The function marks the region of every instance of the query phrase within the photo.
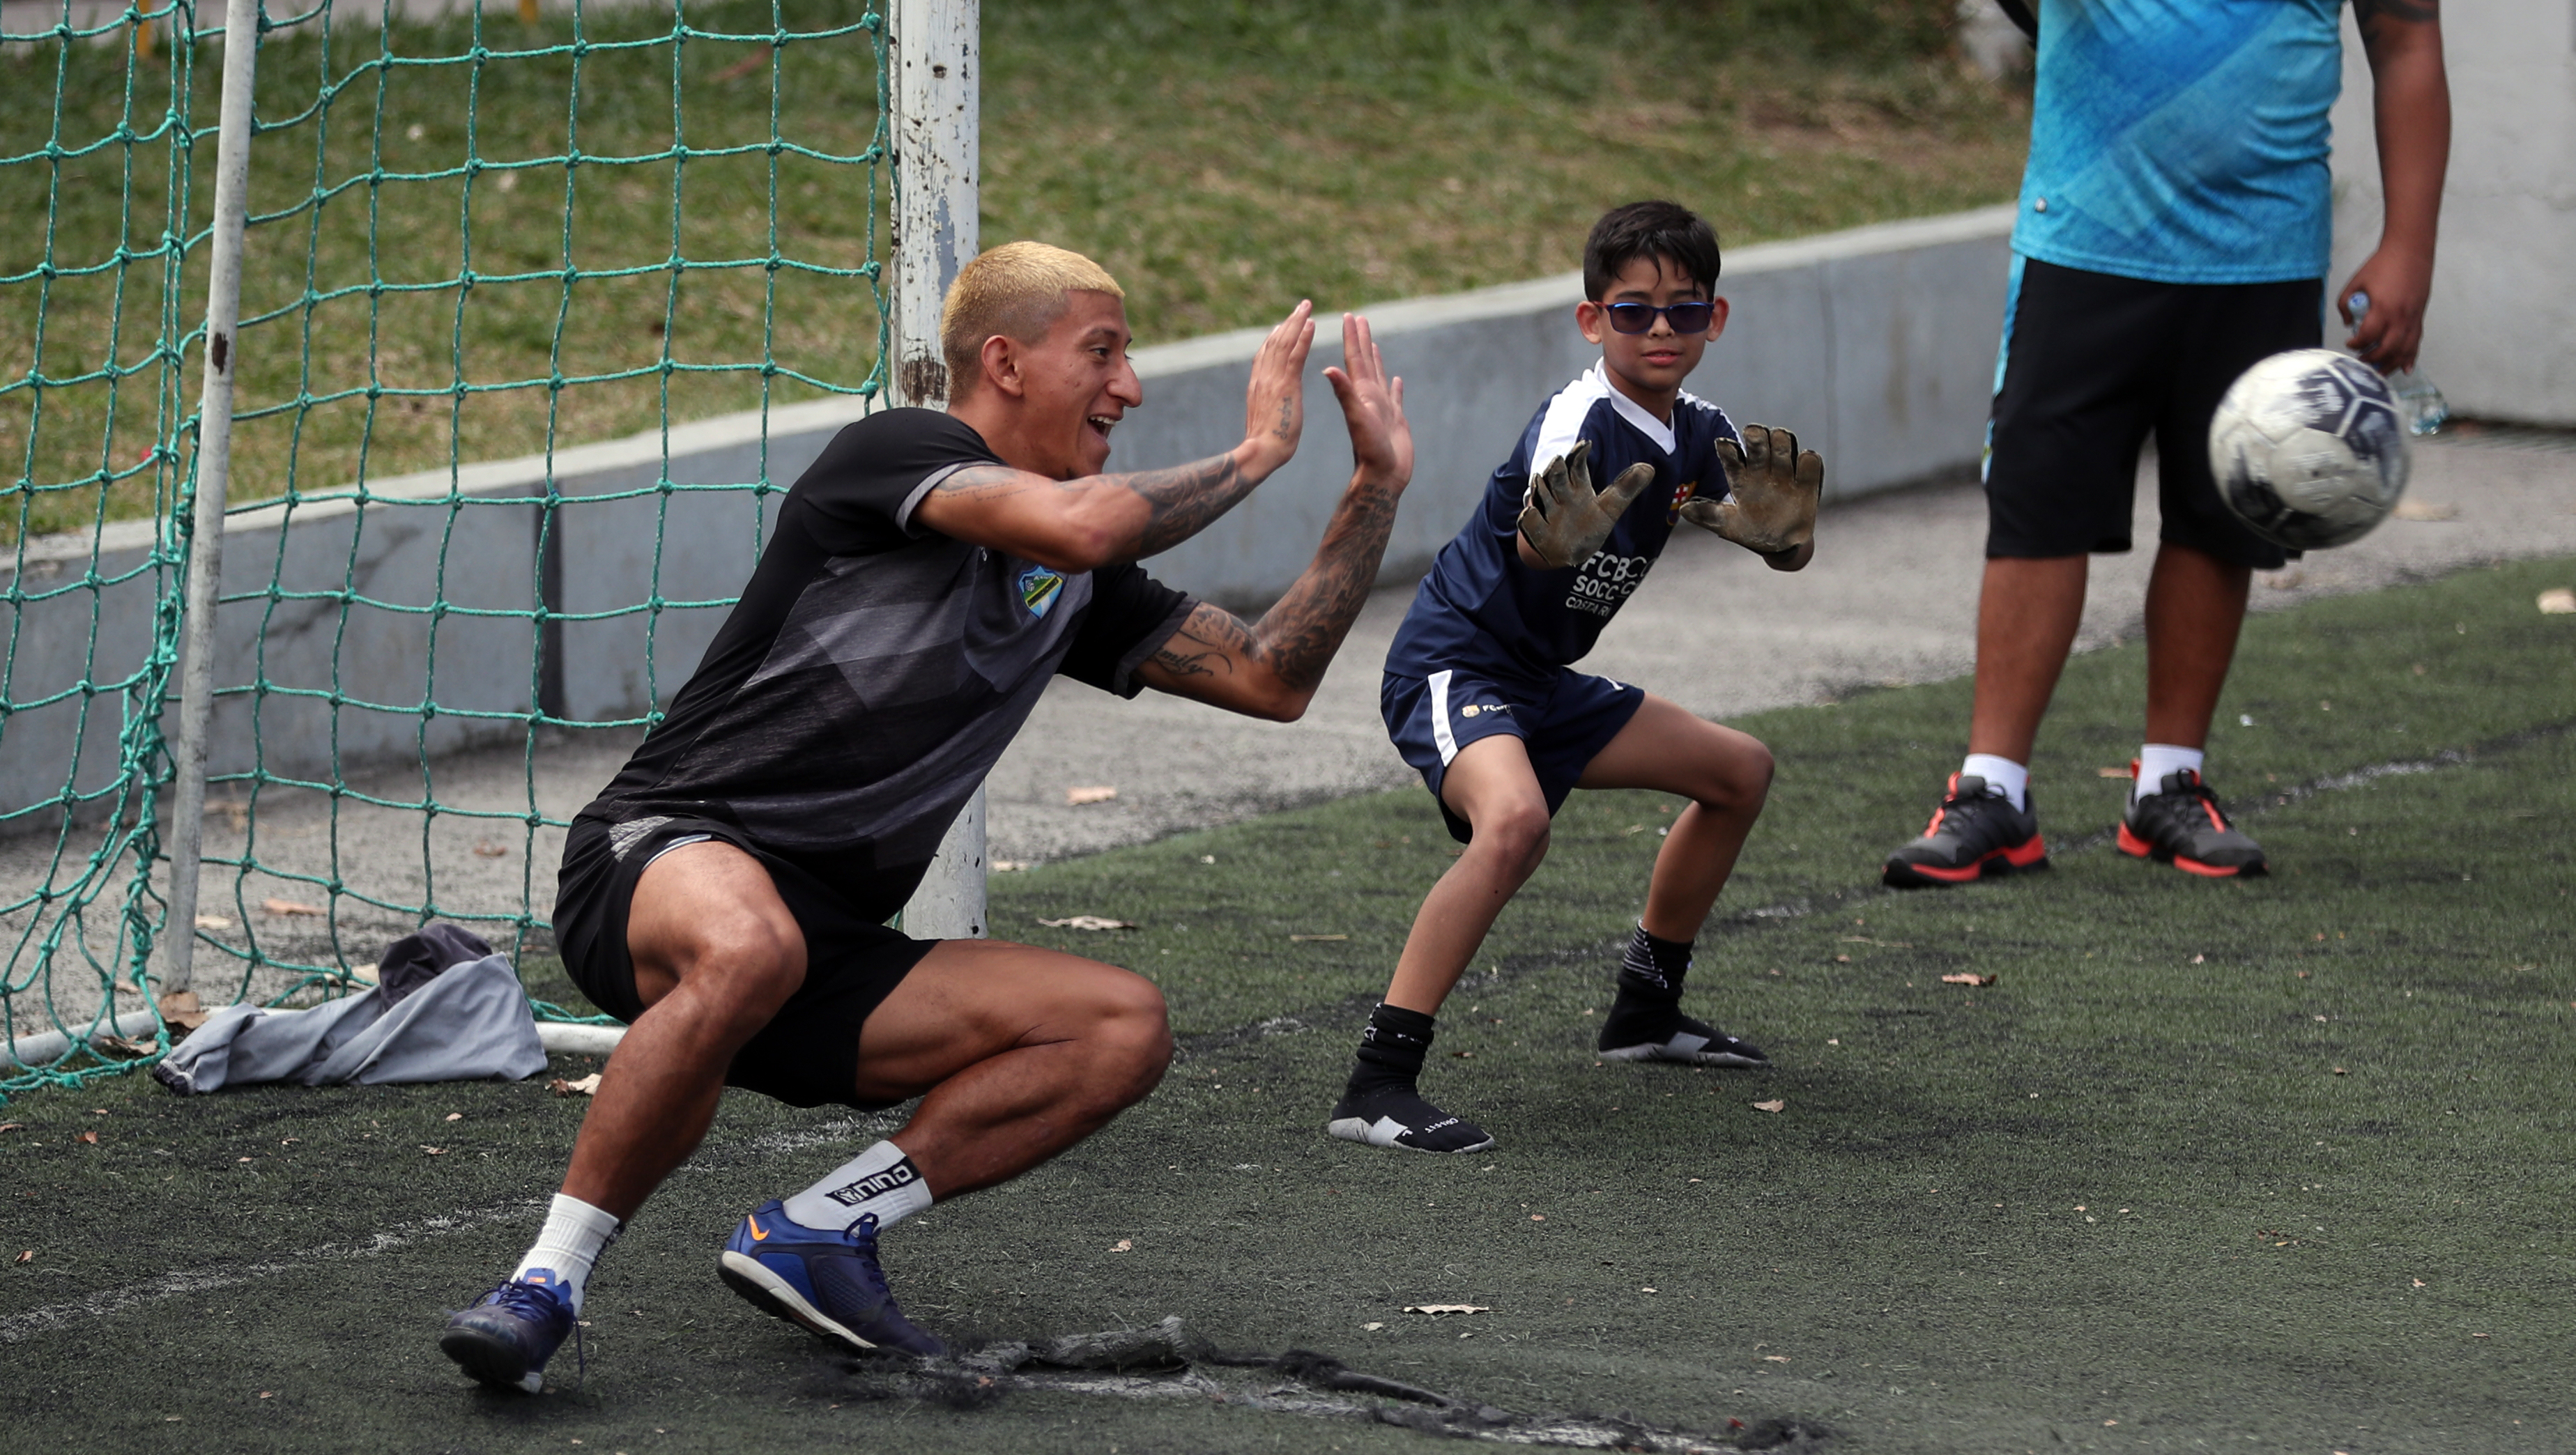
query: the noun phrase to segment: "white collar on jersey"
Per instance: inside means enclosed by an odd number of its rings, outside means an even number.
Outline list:
[[[1637,428],[1668,455],[1674,452],[1676,441],[1673,429],[1617,388],[1607,375],[1606,364],[1596,364],[1587,376],[1594,386],[1609,398],[1618,414]]]

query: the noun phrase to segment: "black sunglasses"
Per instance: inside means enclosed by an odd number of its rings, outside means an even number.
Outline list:
[[[1689,301],[1661,307],[1638,302],[1624,302],[1602,305],[1614,331],[1624,334],[1642,334],[1650,331],[1658,314],[1667,317],[1674,332],[1683,335],[1704,333],[1712,323],[1715,305],[1709,301]]]

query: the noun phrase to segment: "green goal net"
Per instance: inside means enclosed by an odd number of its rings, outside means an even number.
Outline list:
[[[0,115],[0,458],[11,466],[0,526],[0,981],[0,1093],[113,1072],[168,1046],[150,994],[167,936],[192,932],[201,999],[297,1003],[363,982],[387,941],[434,917],[469,925],[520,962],[544,1016],[553,872],[565,821],[606,779],[696,661],[753,563],[779,494],[836,424],[871,406],[883,380],[890,173],[882,15],[834,0],[726,4],[271,0],[260,20],[200,894],[193,927],[168,924],[170,801],[224,38],[222,0],[9,5],[0,63],[14,100]]]

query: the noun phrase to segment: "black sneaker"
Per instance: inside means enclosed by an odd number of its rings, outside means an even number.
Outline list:
[[[1638,1001],[1622,995],[1604,1022],[1597,1047],[1602,1059],[1625,1061],[1665,1061],[1696,1065],[1767,1069],[1772,1062],[1758,1047],[1678,1011],[1675,1006]]]
[[[2203,877],[2253,877],[2267,874],[2266,858],[2258,844],[2232,826],[2197,771],[2188,769],[2165,775],[2157,791],[2132,799],[2118,832],[2118,849],[2132,856],[2152,859]]]
[[[2017,808],[1980,776],[1952,774],[1947,794],[1922,835],[1891,854],[1883,869],[1883,883],[1892,888],[1938,887],[2047,866],[2047,855],[2033,808]]]
[[[1326,1129],[1331,1136],[1373,1146],[1439,1153],[1477,1152],[1493,1147],[1496,1141],[1479,1127],[1429,1104],[1412,1086],[1393,1085],[1358,1094],[1346,1094],[1334,1108]]]

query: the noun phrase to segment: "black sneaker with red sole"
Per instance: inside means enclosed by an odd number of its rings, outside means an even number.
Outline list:
[[[2016,806],[1979,776],[1953,773],[1946,796],[1921,836],[1892,853],[1883,869],[1883,883],[1892,888],[1942,887],[2048,866],[2046,847],[2037,827],[2035,809]]]
[[[2117,846],[2125,854],[2169,864],[2194,875],[2213,878],[2263,876],[2269,871],[2263,850],[2249,837],[2234,828],[2221,810],[2217,798],[2195,770],[2187,769],[2163,776],[2157,791],[2133,798],[2118,831]]]

